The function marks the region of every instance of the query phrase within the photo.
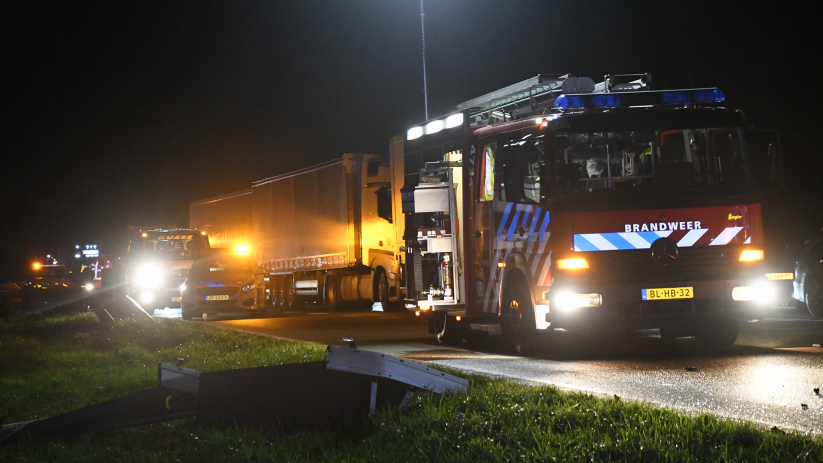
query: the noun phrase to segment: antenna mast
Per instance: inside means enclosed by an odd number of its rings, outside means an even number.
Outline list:
[[[423,73],[424,87],[423,91],[424,95],[425,115],[425,119],[428,120],[428,111],[427,92],[426,71],[425,48],[425,17],[423,9],[423,0],[420,0],[421,16],[421,27],[422,47],[423,69]]]

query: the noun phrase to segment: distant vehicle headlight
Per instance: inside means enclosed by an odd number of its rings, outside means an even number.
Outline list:
[[[139,285],[146,287],[156,287],[162,282],[162,272],[159,268],[148,265],[147,266],[139,267],[135,274],[135,282]]]
[[[94,285],[92,283],[88,283],[83,286],[85,290],[90,291],[91,291],[94,289]]]

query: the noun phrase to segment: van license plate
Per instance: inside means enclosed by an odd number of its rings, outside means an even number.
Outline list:
[[[206,296],[206,300],[208,301],[221,300],[229,300],[229,296],[227,295],[213,295],[209,296]]]
[[[693,287],[672,287],[670,288],[650,288],[641,290],[642,300],[655,300],[678,299],[694,298],[694,292]]]
[[[181,297],[179,296],[174,296],[176,297],[171,297],[171,302],[179,302],[181,301]]]

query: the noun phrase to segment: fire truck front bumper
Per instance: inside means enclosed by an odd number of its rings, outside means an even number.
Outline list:
[[[785,289],[777,282],[759,280],[723,280],[682,282],[661,284],[621,284],[605,285],[593,283],[557,282],[550,288],[539,288],[536,307],[545,307],[545,322],[553,327],[578,330],[591,329],[651,329],[692,322],[701,323],[719,318],[757,319],[768,315],[784,297]]]

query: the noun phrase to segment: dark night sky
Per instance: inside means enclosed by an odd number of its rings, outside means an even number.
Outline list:
[[[34,256],[64,244],[101,240],[124,233],[126,225],[187,224],[189,201],[248,187],[251,181],[340,156],[348,151],[388,153],[388,138],[424,119],[419,4],[418,0],[297,1],[213,1],[111,2],[94,4],[21,2],[5,10],[1,20],[4,32],[2,106],[5,113],[0,153],[0,280],[10,278]],[[808,196],[819,193],[814,182],[822,167],[813,137],[819,137],[820,49],[814,45],[818,29],[809,12],[756,8],[753,3],[639,2],[426,0],[426,47],[431,116],[448,112],[459,102],[541,73],[569,73],[601,79],[605,73],[652,72],[654,88],[717,85],[725,90],[729,105],[744,110],[753,125],[777,128],[783,132],[793,190]],[[816,198],[802,213],[821,216]]]

